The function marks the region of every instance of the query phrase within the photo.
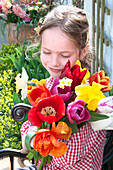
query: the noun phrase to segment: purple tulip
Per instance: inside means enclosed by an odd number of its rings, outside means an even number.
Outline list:
[[[70,123],[74,123],[74,119],[76,123],[79,124],[83,122],[87,121],[91,118],[90,114],[87,110],[87,109],[83,107],[87,104],[83,101],[81,100],[77,100],[79,101],[75,101],[69,104],[68,103],[67,110],[67,116],[70,122]]]
[[[59,82],[60,79],[58,78],[57,77],[54,81],[54,82],[50,91],[52,95],[56,95],[57,94],[62,98],[64,102],[66,102],[70,99],[71,95],[71,87],[69,86],[65,86],[64,89],[63,89],[59,87],[58,88]]]
[[[108,96],[110,97],[103,98],[99,101],[98,106],[98,110],[103,113],[109,113],[113,112],[113,96]]]
[[[30,17],[24,17],[23,20],[24,21],[28,23],[32,20],[31,19]]]

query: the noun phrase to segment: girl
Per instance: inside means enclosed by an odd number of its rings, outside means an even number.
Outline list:
[[[77,8],[73,6],[65,5],[60,5],[62,6],[55,7],[46,17],[39,31],[39,35],[41,42],[41,61],[43,65],[51,75],[47,80],[47,86],[50,90],[55,78],[59,77],[64,67],[68,60],[70,59],[71,67],[75,64],[76,60],[83,60],[86,55],[88,51],[88,46],[89,26],[86,14],[82,9]],[[68,148],[66,153],[62,156],[58,158],[53,157],[50,164],[47,164],[41,169],[46,170],[85,170],[100,170],[102,165],[103,153],[105,138],[106,134],[104,130],[100,131],[94,131],[91,127],[90,123],[87,123],[79,129],[78,132],[71,135],[70,139],[64,140]],[[23,148],[23,152],[28,151],[25,149],[24,140],[25,136],[29,131],[34,129],[33,128],[28,120],[23,125],[21,129]]]

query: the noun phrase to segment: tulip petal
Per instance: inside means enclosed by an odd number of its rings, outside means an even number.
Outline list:
[[[55,121],[54,123],[53,121],[52,126],[51,132],[59,139],[69,139],[71,135],[72,131],[72,129],[64,122],[59,122],[57,126],[55,128]]]
[[[43,121],[38,117],[36,111],[35,113],[35,108],[31,108],[28,113],[28,119],[32,125],[33,124],[35,126],[40,127],[42,125]]]
[[[67,151],[67,147],[65,143],[63,142],[59,142],[61,143],[60,147],[54,147],[54,145],[50,152],[51,155],[55,157],[60,157],[66,153]]]

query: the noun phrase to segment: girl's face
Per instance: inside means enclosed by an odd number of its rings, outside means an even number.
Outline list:
[[[67,37],[61,30],[61,29],[57,27],[53,27],[55,28],[47,29],[42,33],[41,50],[41,61],[43,65],[47,70],[53,78],[55,78],[59,77],[61,73],[64,68],[64,67],[68,60],[70,60],[71,66],[71,67],[75,64],[76,60],[79,60],[80,58],[80,51],[79,49],[72,40]]]

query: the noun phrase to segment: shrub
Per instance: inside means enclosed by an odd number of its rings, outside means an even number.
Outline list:
[[[21,142],[20,129],[23,122],[15,122],[11,117],[11,109],[14,105],[13,96],[13,92],[15,92],[15,78],[18,73],[21,73],[22,67],[24,67],[28,73],[29,79],[36,78],[39,80],[43,78],[47,78],[49,76],[48,72],[44,69],[40,61],[39,54],[38,54],[36,58],[33,58],[32,55],[40,50],[40,46],[34,47],[35,48],[30,48],[28,52],[28,57],[25,56],[26,45],[24,46],[14,44],[12,45],[2,45],[2,47],[0,53],[0,75],[1,73],[0,82],[0,104],[1,102],[0,109],[0,149],[5,148],[11,148],[20,149],[21,147]]]
[[[20,129],[22,122],[15,122],[11,117],[11,108],[12,108],[14,104],[13,103],[13,99],[12,94],[15,89],[14,78],[16,75],[17,74],[8,69],[7,71],[5,70],[3,71],[2,76],[0,79],[0,90],[1,88],[0,95],[0,104],[1,102],[0,109],[0,149],[5,148],[11,148],[20,149],[21,147],[21,142]]]

